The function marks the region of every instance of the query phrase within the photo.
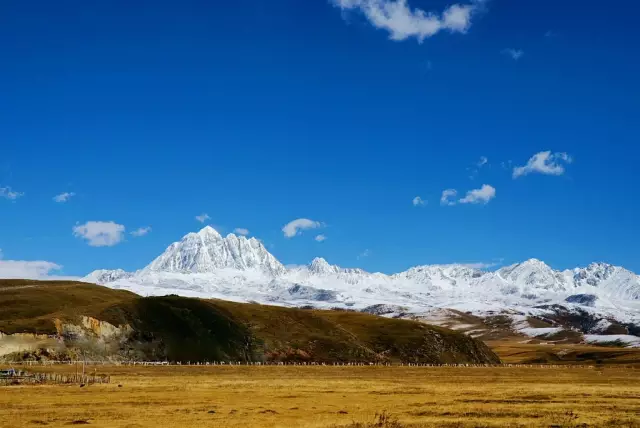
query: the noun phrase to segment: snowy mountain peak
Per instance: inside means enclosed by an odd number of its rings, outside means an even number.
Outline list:
[[[534,290],[558,290],[566,289],[567,283],[565,276],[560,272],[554,270],[543,262],[537,259],[530,259],[524,262],[501,268],[496,273],[501,279],[513,285],[517,289],[523,292],[534,292]]]
[[[426,284],[435,284],[446,287],[456,286],[460,281],[468,282],[483,275],[482,271],[459,264],[451,264],[447,265],[423,265],[414,267],[404,272],[394,275],[394,278],[400,278]]]
[[[121,270],[92,272],[83,280],[111,287],[129,289],[140,294],[174,294],[288,305],[311,305],[315,307],[339,307],[362,309],[382,304],[405,308],[416,313],[436,307],[480,314],[500,312],[525,313],[537,316],[557,305],[572,308],[586,308],[604,319],[640,320],[640,277],[626,269],[604,263],[593,263],[586,267],[562,271],[556,271],[538,259],[532,259],[493,271],[485,271],[463,264],[417,266],[400,273],[389,275],[331,265],[323,258],[315,258],[309,265],[286,268],[257,239],[231,234],[223,237],[209,225],[196,233],[190,233],[171,245],[147,267],[132,274]]]
[[[212,227],[207,225],[196,234],[200,236],[204,239],[208,239],[217,240],[222,239],[222,236]]]
[[[535,268],[550,269],[550,268],[547,264],[540,260],[536,258],[531,258],[523,262],[519,263],[519,265],[526,266],[534,267]]]
[[[259,270],[272,275],[279,275],[285,271],[284,266],[272,255],[268,252],[261,242],[253,238],[249,239],[231,234],[224,238],[212,227],[207,226],[197,233],[190,233],[184,236],[181,241],[171,244],[163,253],[144,269],[142,273],[155,272],[184,273],[211,273],[220,269]]]
[[[605,279],[612,275],[615,272],[622,269],[622,268],[617,267],[610,264],[600,262],[598,263],[591,263],[585,270],[592,273],[596,276]]]
[[[315,258],[309,266],[309,271],[318,274],[324,275],[338,273],[340,269],[336,266],[331,265],[323,258],[317,257],[319,258]]]
[[[134,275],[121,269],[109,270],[100,269],[92,272],[84,278],[85,281],[99,284],[103,284],[129,278]]]

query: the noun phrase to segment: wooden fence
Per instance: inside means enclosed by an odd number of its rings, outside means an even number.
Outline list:
[[[25,374],[8,376],[0,376],[0,386],[27,384],[78,384],[82,385],[101,384],[106,384],[110,383],[110,375],[89,375],[73,374],[73,375],[53,373],[29,373]]]
[[[592,364],[475,364],[471,363],[451,364],[409,363],[352,362],[254,362],[232,361],[183,362],[161,361],[103,361],[25,361],[10,364],[17,366],[52,366],[56,365],[101,366],[185,366],[189,367],[208,366],[337,366],[354,367],[358,366],[387,367],[421,367],[430,368],[447,367],[470,368],[535,368],[578,369],[592,369],[600,367]],[[621,368],[640,369],[639,366],[619,364],[605,366],[609,368]]]

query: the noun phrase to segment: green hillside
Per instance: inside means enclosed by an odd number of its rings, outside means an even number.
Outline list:
[[[499,363],[498,357],[483,343],[457,332],[412,321],[384,318],[357,312],[308,310],[214,300],[204,300],[172,296],[143,298],[131,293],[78,282],[51,282],[0,280],[0,332],[7,334],[20,333],[59,334],[55,320],[77,326],[84,315],[117,326],[129,325],[132,330],[125,339],[106,345],[90,331],[81,343],[86,343],[89,337],[100,345],[89,348],[95,354],[102,348],[107,355],[95,355],[105,358],[167,359],[175,361],[206,361],[219,360],[258,361],[373,362],[474,363]],[[63,333],[69,351],[80,343],[76,336]]]

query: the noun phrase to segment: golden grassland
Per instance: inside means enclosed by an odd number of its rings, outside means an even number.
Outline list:
[[[0,427],[9,428],[36,426],[57,427],[83,425],[110,428],[175,427],[378,427],[382,428],[425,427],[640,427],[640,370],[627,368],[450,368],[294,366],[232,367],[135,367],[97,366],[98,372],[112,375],[112,383],[107,385],[73,386],[12,386],[0,388]],[[74,366],[57,366],[38,370],[74,372]]]
[[[503,363],[522,364],[565,364],[569,365],[576,364],[619,366],[636,366],[640,369],[640,348],[631,348],[587,345],[587,344],[555,342],[529,343],[522,343],[522,337],[503,340],[488,341],[487,345],[498,355]]]

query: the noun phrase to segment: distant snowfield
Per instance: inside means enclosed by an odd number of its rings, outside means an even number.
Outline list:
[[[311,306],[319,308],[346,308],[361,310],[377,305],[385,305],[392,308],[388,315],[414,315],[426,318],[442,309],[451,309],[483,317],[498,314],[510,314],[514,321],[514,329],[526,335],[538,337],[558,332],[562,328],[534,329],[526,323],[527,316],[544,316],[553,312],[553,305],[559,305],[570,311],[582,311],[600,320],[591,333],[603,331],[611,321],[626,324],[640,324],[640,277],[623,268],[602,263],[594,263],[585,268],[557,272],[539,260],[533,259],[491,272],[487,272],[458,265],[437,265],[419,266],[394,275],[367,272],[360,269],[344,269],[317,258],[308,266],[287,269],[257,240],[231,234],[223,238],[212,227],[206,227],[199,232],[186,235],[181,241],[171,244],[166,251],[145,268],[133,273],[118,270],[93,272],[82,280],[118,289],[125,289],[144,296],[175,294],[188,297],[213,298],[242,302],[254,302],[287,306]]]
[[[563,331],[563,329],[558,327],[552,327],[550,328],[524,328],[517,330],[519,332],[528,336],[533,337],[540,337],[549,336]]]
[[[631,335],[584,335],[585,342],[592,344],[603,344],[607,343],[618,342],[626,345],[630,347],[640,347],[640,337]]]

